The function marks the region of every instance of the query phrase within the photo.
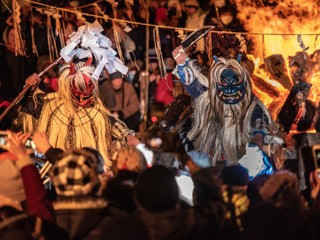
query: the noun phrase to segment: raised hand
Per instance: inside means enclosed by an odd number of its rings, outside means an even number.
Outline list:
[[[33,141],[36,147],[38,153],[39,152],[45,154],[51,147],[51,146],[48,140],[45,132],[35,132],[33,135]]]
[[[188,56],[187,55],[184,51],[181,51],[182,47],[181,45],[177,47],[173,50],[172,54],[173,56],[173,57],[176,61],[178,65],[182,65],[185,64],[186,60]]]
[[[9,130],[7,130],[8,135],[5,139],[7,143],[7,144],[2,146],[2,148],[8,151],[12,154],[19,159],[20,159],[33,152],[33,150],[29,151],[28,152],[24,144],[20,138],[19,139],[19,134],[13,132]]]
[[[27,84],[33,86],[32,89],[33,91],[37,85],[41,80],[41,78],[38,78],[38,77],[37,73],[34,73],[28,77],[25,82]]]

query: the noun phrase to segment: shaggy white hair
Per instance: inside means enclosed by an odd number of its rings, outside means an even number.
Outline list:
[[[234,59],[227,59],[220,57],[217,63],[214,62],[210,69],[209,79],[202,75],[196,65],[192,61],[189,65],[201,84],[209,88],[208,90],[199,96],[195,101],[193,106],[194,110],[194,121],[193,126],[188,135],[188,139],[194,140],[195,150],[209,154],[212,149],[214,149],[213,165],[220,158],[222,153],[225,156],[229,164],[236,164],[238,160],[244,153],[246,144],[249,140],[251,114],[248,114],[248,109],[253,100],[252,89],[249,72]],[[237,104],[224,104],[218,97],[216,91],[216,86],[220,81],[220,76],[223,70],[228,68],[232,69],[244,83],[246,87],[244,99]]]

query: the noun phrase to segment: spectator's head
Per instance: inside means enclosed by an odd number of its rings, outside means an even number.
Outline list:
[[[195,54],[197,58],[198,62],[198,65],[203,66],[205,65],[204,60],[204,56],[203,52],[196,52]]]
[[[187,12],[188,15],[191,16],[196,13],[196,12],[199,8],[200,6],[198,1],[196,0],[186,0],[185,4]]]
[[[12,160],[8,158],[6,158],[0,161],[0,195],[2,195],[15,201],[19,203],[25,201],[26,199],[23,182],[20,173],[20,169],[16,166],[15,161]]]
[[[136,182],[139,175],[147,168],[147,164],[146,160],[141,152],[136,148],[132,146],[127,146],[122,148],[113,155],[112,162],[112,170],[115,177],[109,180],[108,180],[106,188],[104,191],[104,195],[107,200],[113,202],[120,208],[133,213],[136,209],[136,205],[133,200],[132,196],[133,188]]]
[[[250,204],[252,204],[254,201],[259,199],[259,192],[262,186],[267,182],[271,175],[265,174],[261,174],[252,179],[248,185],[247,191],[247,195],[250,200]]]
[[[239,166],[230,166],[223,168],[223,169],[220,176],[224,185],[233,186],[247,186],[247,185],[249,182],[249,177],[247,171],[243,168]]]
[[[154,49],[149,49],[149,71],[152,73],[156,70],[158,69],[158,59],[156,54],[156,50]]]
[[[180,8],[180,0],[168,0],[167,3],[167,8],[169,12],[171,12],[169,11],[173,8],[178,9]]]
[[[175,66],[175,61],[172,57],[168,57],[164,59],[164,62],[167,70],[173,70]]]
[[[88,5],[86,9],[87,12],[93,14],[97,13],[96,12],[96,6],[92,4],[90,5]]]
[[[5,44],[11,47],[15,47],[15,30],[13,26],[8,26],[3,33],[3,40]]]
[[[45,16],[47,15],[42,14],[39,12],[35,10],[33,12],[33,16],[34,30],[37,31],[41,29],[46,23],[46,18]]]
[[[226,0],[210,0],[214,3],[215,7],[220,8],[224,7],[226,4]]]
[[[156,12],[156,16],[155,20],[156,24],[161,25],[163,26],[167,24],[168,20],[167,14],[166,13],[166,9],[164,8],[158,8]]]
[[[146,11],[144,7],[142,6],[140,6],[138,10],[138,15],[141,19],[145,20],[146,18]]]
[[[20,11],[22,16],[26,18],[27,17],[29,16],[31,5],[31,3],[23,0],[19,0],[17,1],[20,6]]]
[[[109,74],[109,78],[111,82],[112,86],[114,90],[118,91],[122,88],[123,82],[123,78],[121,73],[119,72],[114,72],[116,73]]]
[[[139,209],[143,212],[147,212],[151,213],[162,212],[175,209],[178,205],[179,201],[179,197],[178,188],[174,177],[171,173],[166,167],[162,166],[153,166],[142,173],[137,182],[134,188],[134,199]]]
[[[51,181],[55,188],[57,195],[67,197],[71,197],[87,195],[95,195],[97,192],[100,184],[98,176],[100,172],[100,165],[98,160],[93,154],[86,150],[80,149],[71,149],[64,153],[61,159],[54,164],[49,174],[51,179]]]
[[[70,21],[69,21],[67,22],[66,23],[66,28],[65,26],[64,36],[66,40],[68,40],[70,35],[74,32],[76,31],[77,27],[74,22]]]
[[[93,154],[93,155],[96,159],[97,163],[96,168],[96,172],[98,173],[102,173],[106,170],[104,170],[105,163],[103,158],[99,151],[96,150],[96,149],[88,147],[83,147],[85,148],[81,148],[84,150],[92,154]]]
[[[193,197],[194,205],[204,204],[205,203],[209,201],[214,202],[223,202],[223,199],[220,190],[220,184],[218,180],[217,182],[218,176],[218,168],[220,167],[208,167],[210,168],[205,168],[199,171],[192,175],[192,179],[194,183]]]
[[[155,158],[155,165],[160,165],[164,166],[169,170],[170,170],[173,175],[176,175],[179,168],[180,163],[177,156],[173,153],[169,152],[154,152]]]
[[[228,26],[229,24],[233,22],[235,14],[236,14],[234,7],[230,5],[229,5],[222,7],[220,11],[220,15],[221,21],[222,22],[224,26]]]
[[[305,209],[305,203],[298,189],[298,180],[296,175],[291,172],[286,170],[282,170],[275,173],[266,181],[264,185],[260,188],[259,193],[261,197],[264,202],[270,203],[278,207],[282,207],[289,210],[289,212],[295,212],[302,213]]]
[[[115,175],[118,175],[119,171],[125,170],[134,172],[141,173],[148,167],[147,164],[146,160],[144,156],[138,149],[133,146],[125,146],[115,153],[112,159],[112,169]]]
[[[150,6],[149,7],[154,10],[157,10],[159,7],[159,1],[155,0],[151,0],[150,2]]]
[[[172,56],[172,51],[171,47],[165,45],[161,46],[163,47],[162,52],[163,56],[166,69],[169,70],[169,71],[174,69],[175,65],[175,61]]]
[[[168,15],[169,25],[173,27],[178,27],[179,23],[179,17],[177,13],[177,9],[175,8],[171,8],[168,13]]]
[[[112,46],[111,47],[116,50],[117,46],[116,45],[114,33],[115,32],[111,30],[107,30],[105,34],[106,37],[110,39],[109,40],[112,42]]]
[[[51,63],[50,58],[48,55],[43,55],[39,57],[37,63],[37,72],[40,72],[47,68]],[[46,73],[42,75],[42,79],[51,78],[57,78],[57,72],[56,72],[54,67],[52,68],[50,68]]]

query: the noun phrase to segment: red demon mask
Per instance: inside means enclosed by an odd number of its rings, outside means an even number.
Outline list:
[[[77,105],[82,107],[90,105],[93,101],[93,91],[95,87],[95,86],[91,80],[87,75],[83,74],[84,82],[85,80],[86,89],[84,90],[82,90],[76,87],[73,80],[71,90],[76,100],[76,103]],[[71,63],[69,76],[75,75],[76,74],[76,70],[75,65],[74,63]],[[84,65],[85,66],[90,66],[92,62],[93,58],[89,58]]]

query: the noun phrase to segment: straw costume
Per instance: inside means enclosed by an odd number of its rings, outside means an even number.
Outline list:
[[[241,56],[240,54],[237,60],[213,57],[215,60],[210,69],[208,78],[202,74],[198,66],[187,58],[184,64],[178,64],[174,72],[185,86],[186,90],[195,100],[193,106],[194,111],[192,128],[188,133],[188,138],[193,141],[195,150],[210,154],[211,158],[211,164],[215,165],[217,161],[227,160],[227,165],[233,165],[238,164],[238,160],[246,153],[246,144],[258,133],[263,135],[264,143],[270,143],[274,141],[274,135],[277,131],[277,126],[272,119],[267,109],[259,99],[253,95],[249,72],[240,64]],[[185,60],[180,58],[180,63]]]
[[[98,81],[92,78],[92,74],[95,70],[95,66],[91,65],[93,58],[85,58],[70,64],[66,64],[60,69],[58,83],[59,88],[57,92],[48,94],[42,98],[38,98],[34,93],[34,101],[29,103],[27,107],[21,107],[20,111],[22,112],[19,120],[22,125],[24,132],[30,132],[31,134],[37,131],[45,131],[51,146],[63,149],[74,148],[91,147],[97,149],[103,157],[107,166],[111,165],[110,159],[112,156],[116,147],[115,142],[121,145],[126,145],[126,137],[135,132],[128,129],[124,123],[114,117],[104,106],[99,97],[98,86]]]

